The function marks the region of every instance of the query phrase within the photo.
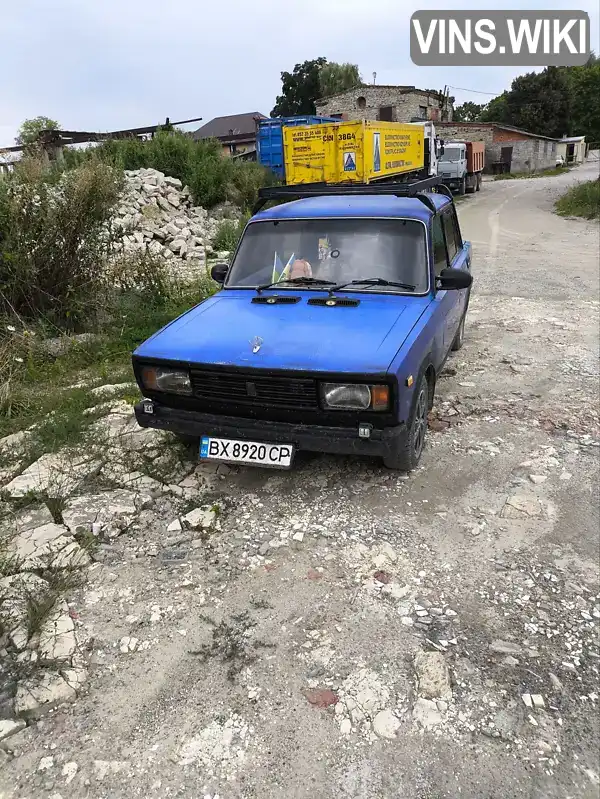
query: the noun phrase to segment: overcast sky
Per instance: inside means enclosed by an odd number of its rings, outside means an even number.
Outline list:
[[[449,83],[458,104],[467,100],[484,103],[492,94],[508,88],[513,77],[529,70],[516,68],[415,67],[409,56],[409,19],[414,11],[427,8],[498,9],[529,9],[576,8],[590,13],[593,49],[598,53],[599,0],[484,1],[414,0],[266,0],[215,2],[202,0],[20,0],[4,3],[0,18],[0,146],[11,145],[22,120],[43,114],[57,120],[63,129],[100,131],[157,124],[167,116],[173,121],[202,116],[206,122],[215,116],[254,111],[269,114],[280,88],[280,73],[300,61],[321,56],[333,61],[357,63],[366,82],[377,72],[376,83],[413,84],[420,88],[440,88]]]

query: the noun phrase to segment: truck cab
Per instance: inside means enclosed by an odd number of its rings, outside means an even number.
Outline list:
[[[467,192],[480,191],[482,183],[482,175],[485,163],[485,147],[484,142],[458,141],[445,141],[442,153],[438,162],[438,173],[445,185],[463,195]]]
[[[144,398],[134,409],[140,426],[164,429],[197,439],[199,458],[289,469],[298,450],[382,457],[385,466],[409,471],[418,465],[426,441],[427,415],[433,401],[436,380],[450,351],[462,347],[471,282],[471,245],[463,239],[452,198],[436,191],[433,179],[415,184],[295,188],[297,199],[291,199],[289,186],[266,190],[262,198],[292,200],[256,213],[247,224],[231,263],[214,266],[211,274],[221,289],[152,336],[133,352],[133,369]]]

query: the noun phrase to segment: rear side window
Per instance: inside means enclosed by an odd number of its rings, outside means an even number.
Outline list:
[[[453,216],[449,213],[444,213],[442,217],[444,228],[449,259],[451,264],[457,254],[458,248],[456,230]]]
[[[432,241],[434,264],[434,270],[436,277],[441,271],[448,266],[446,247],[442,225],[442,218],[437,214],[432,221]]]

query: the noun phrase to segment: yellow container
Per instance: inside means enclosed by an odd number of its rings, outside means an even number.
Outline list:
[[[386,122],[361,121],[357,121],[300,126],[283,126],[286,183],[292,185],[311,183],[369,183],[377,180],[420,170],[424,165],[424,129],[421,125]]]

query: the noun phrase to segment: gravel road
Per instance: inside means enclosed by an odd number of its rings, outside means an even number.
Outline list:
[[[595,224],[554,216],[553,201],[570,183],[592,177],[598,166],[587,165],[557,177],[490,182],[458,206],[464,235],[473,241],[475,281],[464,348],[447,362],[431,417],[428,446],[419,469],[410,476],[389,472],[370,460],[303,456],[290,473],[183,464],[171,481],[179,485],[140,512],[126,532],[100,547],[84,588],[67,598],[91,672],[82,696],[5,740],[0,779],[1,799],[189,798],[400,799],[592,799],[600,794],[598,700],[600,597],[598,585],[598,359],[599,237]],[[215,509],[195,528],[170,524],[200,503]]]

